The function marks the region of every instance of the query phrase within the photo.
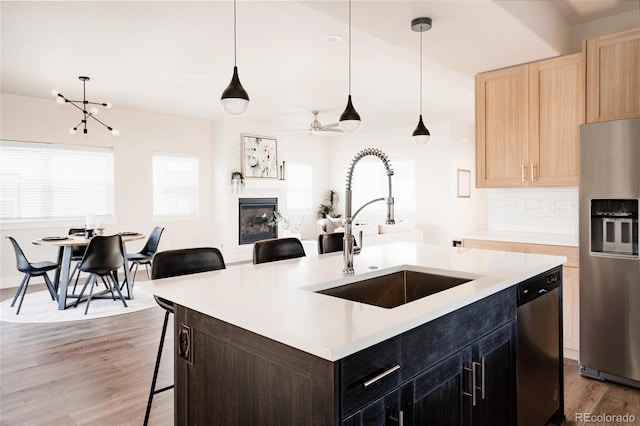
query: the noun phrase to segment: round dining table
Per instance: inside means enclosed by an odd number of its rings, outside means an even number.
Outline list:
[[[67,300],[68,296],[67,292],[70,279],[72,247],[87,246],[91,240],[84,237],[84,235],[67,235],[69,236],[49,237],[45,237],[31,242],[36,245],[58,247],[58,263],[61,267],[56,270],[54,285],[58,293],[58,309],[63,310],[70,306],[75,305],[75,300],[67,304]],[[133,232],[122,232],[121,235],[124,258],[124,280],[123,285],[126,285],[127,291],[127,299],[133,299],[133,295],[129,277],[129,266],[127,260],[126,243],[133,241],[145,239],[145,235]]]

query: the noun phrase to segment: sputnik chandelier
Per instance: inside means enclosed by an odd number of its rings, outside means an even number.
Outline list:
[[[90,80],[90,78],[85,76],[80,76],[79,78],[83,83],[83,100],[72,100],[67,98],[62,94],[54,89],[52,93],[56,98],[56,103],[62,105],[69,103],[81,111],[82,111],[83,117],[81,121],[75,126],[70,129],[70,134],[76,134],[79,127],[83,126],[83,133],[87,135],[87,122],[88,118],[91,118],[99,123],[109,130],[113,136],[119,136],[119,131],[107,125],[96,117],[100,110],[94,106],[87,109],[89,105],[94,105],[101,106],[107,109],[110,109],[112,105],[108,102],[103,103],[86,101],[86,82]]]

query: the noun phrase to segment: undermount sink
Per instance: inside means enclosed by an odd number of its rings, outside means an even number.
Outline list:
[[[403,270],[385,275],[327,289],[316,291],[318,293],[385,308],[394,308],[474,280],[470,278],[464,278],[407,270]]]

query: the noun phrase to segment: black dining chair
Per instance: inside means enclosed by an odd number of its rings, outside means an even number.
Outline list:
[[[150,279],[149,265],[151,265],[153,258],[157,251],[162,233],[163,233],[164,227],[155,227],[149,236],[143,248],[138,253],[127,254],[127,259],[130,265],[131,288],[133,286],[138,268],[139,265],[145,265],[147,276]]]
[[[127,307],[126,301],[121,292],[117,280],[117,270],[124,265],[124,251],[121,236],[117,234],[110,236],[94,236],[89,243],[78,268],[80,272],[90,273],[75,303],[76,308],[81,300],[88,286],[90,287],[85,314],[86,315],[93,297],[110,292],[114,301],[115,299],[114,288],[123,304]],[[107,289],[95,295],[92,293],[99,277]]]
[[[334,252],[342,251],[344,246],[344,232],[335,232],[333,233],[322,233],[318,235],[318,254],[324,254]]]
[[[69,283],[72,281],[74,276],[76,276],[73,289],[72,294],[75,294],[76,289],[78,282],[80,274],[79,267],[79,263],[82,259],[86,250],[86,246],[73,246],[71,250],[71,261],[76,263],[72,272],[69,277]],[[80,234],[84,235],[86,229],[82,228],[70,228],[67,235],[75,235]]]
[[[258,241],[254,244],[253,255],[253,263],[257,264],[295,258],[307,256],[300,240],[294,237],[287,237],[285,238],[277,238]]]
[[[218,270],[226,268],[222,254],[217,248],[209,247],[203,247],[201,248],[190,248],[164,251],[156,254],[152,267],[152,279],[158,279],[204,272]],[[153,376],[143,425],[147,426],[148,422],[154,395],[165,391],[174,388],[174,385],[167,386],[160,389],[156,389],[156,384],[166,332],[168,322],[169,314],[174,313],[174,305],[171,301],[155,296],[154,297],[159,306],[165,309],[165,314]]]
[[[16,258],[17,269],[25,274],[21,283],[12,301],[11,307],[13,307],[19,295],[21,294],[20,301],[15,315],[19,314],[23,301],[25,295],[27,291],[30,278],[36,276],[42,276],[53,300],[57,301],[57,295],[52,282],[48,276],[47,272],[57,269],[59,266],[56,262],[45,261],[33,263],[30,263],[27,259],[18,243],[13,237],[7,236],[13,246],[15,252]]]

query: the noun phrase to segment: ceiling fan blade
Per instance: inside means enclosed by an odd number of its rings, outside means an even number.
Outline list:
[[[329,123],[331,124],[322,125],[323,130],[326,129],[330,128],[334,128],[339,127],[339,123]]]

